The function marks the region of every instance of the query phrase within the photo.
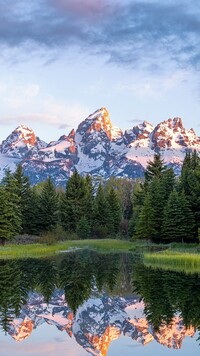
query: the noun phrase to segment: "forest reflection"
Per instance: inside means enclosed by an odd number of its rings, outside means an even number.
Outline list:
[[[0,260],[0,325],[3,331],[8,332],[11,321],[16,317],[18,317],[23,306],[27,304],[31,293],[35,292],[39,293],[43,296],[46,303],[49,303],[55,290],[59,289],[63,291],[67,304],[74,314],[77,310],[91,295],[98,297],[100,293],[105,296],[114,296],[126,298],[133,298],[137,296],[144,301],[144,310],[147,320],[155,330],[159,330],[163,323],[170,324],[176,315],[180,316],[186,328],[193,326],[196,330],[200,330],[200,278],[198,274],[187,275],[183,273],[172,272],[154,269],[145,267],[139,259],[131,253],[127,254],[100,254],[96,252],[88,250],[82,250],[59,255],[57,258],[45,259]]]

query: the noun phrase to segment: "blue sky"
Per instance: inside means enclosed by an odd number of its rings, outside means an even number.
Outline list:
[[[104,105],[109,111],[113,124],[123,129],[130,128],[144,120],[156,124],[170,117],[181,117],[186,128],[193,127],[200,136],[200,83],[199,79],[200,63],[200,6],[198,0],[185,1],[127,0],[120,1],[110,0],[37,0],[33,2],[26,0],[8,0],[0,2],[0,140],[4,139],[16,126],[23,123],[33,128],[38,136],[47,141],[57,139],[63,134],[68,134],[72,127],[76,127],[88,115]]]

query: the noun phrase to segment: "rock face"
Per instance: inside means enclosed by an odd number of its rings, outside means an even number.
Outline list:
[[[193,336],[195,332],[193,326],[187,329],[183,324],[182,320],[177,314],[169,325],[163,324],[159,331],[155,332],[147,320],[144,313],[144,304],[136,297],[123,298],[119,297],[109,297],[101,295],[88,299],[78,310],[75,317],[64,299],[63,291],[56,290],[49,304],[45,303],[43,297],[39,294],[35,292],[30,293],[28,304],[22,308],[19,317],[10,322],[8,333],[15,341],[22,341],[29,337],[34,330],[43,324],[54,325],[58,330],[66,332],[70,337],[73,335],[77,343],[83,347],[89,354],[96,356],[106,356],[110,343],[123,335],[130,338],[144,346],[154,340],[163,345],[169,348],[180,349],[183,341],[186,336]]]
[[[18,127],[7,137],[7,139],[2,142],[1,147],[1,152],[2,154],[6,154],[7,156],[16,158],[21,159],[25,157],[28,154],[36,152],[47,145],[44,141],[41,141],[37,136],[36,138],[35,134],[32,129],[29,128],[25,126],[22,125]]]
[[[146,121],[124,132],[119,128],[113,127],[108,112],[106,108],[101,108],[88,117],[80,123],[76,131],[73,129],[68,136],[63,135],[56,141],[51,142],[47,144],[36,137],[32,130],[24,126],[20,126],[9,135],[2,143],[0,147],[0,164],[1,170],[5,167],[10,165],[12,170],[16,163],[21,162],[25,172],[30,178],[32,184],[45,180],[50,175],[56,185],[64,185],[75,168],[83,175],[88,173],[94,176],[100,176],[105,179],[111,176],[134,178],[142,177],[148,161],[153,158],[154,154],[159,152],[164,159],[167,165],[173,166],[176,174],[180,174],[181,167],[186,151],[191,151],[195,149],[200,153],[200,139],[195,133],[193,129],[187,130],[183,127],[182,120],[179,118],[170,119],[162,122],[155,127]]]

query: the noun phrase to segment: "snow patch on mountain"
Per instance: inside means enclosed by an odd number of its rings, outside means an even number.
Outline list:
[[[169,167],[173,167],[176,174],[180,174],[182,162],[187,151],[193,151],[194,149],[200,152],[200,139],[195,133],[193,129],[187,130],[184,128],[181,118],[169,119],[160,123],[155,127],[146,121],[124,132],[119,127],[113,127],[107,109],[102,107],[89,116],[80,123],[76,131],[74,129],[67,135],[61,136],[57,141],[53,141],[47,144],[39,139],[32,130],[22,125],[13,131],[2,143],[0,147],[0,166],[1,168],[0,175],[3,171],[4,167],[10,167],[13,171],[17,163],[21,162],[24,170],[25,174],[29,176],[32,184],[34,184],[46,179],[50,176],[56,185],[64,185],[76,168],[81,175],[89,174],[107,179],[111,176],[133,178],[143,177],[145,169],[150,159],[151,161],[155,153],[160,153],[165,162]]]

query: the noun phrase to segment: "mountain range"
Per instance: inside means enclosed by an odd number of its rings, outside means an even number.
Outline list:
[[[181,166],[184,158],[187,151],[195,150],[200,153],[200,137],[197,136],[193,129],[187,130],[184,127],[181,118],[175,118],[164,121],[155,126],[145,121],[124,132],[119,128],[112,125],[107,108],[101,108],[93,113],[80,123],[77,129],[73,129],[68,135],[62,135],[58,140],[47,143],[36,136],[33,130],[23,125],[18,127],[4,140],[0,146],[0,172],[2,177],[4,169],[9,167],[12,171],[19,162],[22,166],[25,174],[29,176],[31,183],[34,184],[47,179],[50,175],[56,185],[64,185],[72,173],[76,169],[82,175],[89,174],[107,179],[111,176],[119,177],[136,178],[143,177],[145,168],[148,161],[152,159],[155,153],[160,153],[165,162],[169,167],[173,167],[176,174],[180,174]]]
[[[144,311],[144,304],[137,296],[127,297],[109,297],[105,295],[96,295],[92,296],[79,307],[75,315],[73,314],[65,300],[64,293],[60,290],[56,290],[49,304],[46,303],[43,296],[36,292],[30,292],[28,304],[23,306],[17,318],[15,317],[10,323],[8,330],[8,334],[16,341],[22,341],[28,338],[32,333],[36,329],[42,325],[53,325],[62,332],[66,332],[69,336],[75,338],[76,342],[81,346],[90,354],[94,356],[106,356],[110,343],[115,340],[119,339],[120,336],[125,336],[130,338],[134,341],[145,346],[154,340],[160,344],[169,348],[180,349],[183,341],[186,336],[194,336],[195,330],[192,326],[187,328],[183,323],[182,319],[177,313],[174,317],[170,324],[163,323],[159,330],[154,330],[153,326],[147,321]]]

